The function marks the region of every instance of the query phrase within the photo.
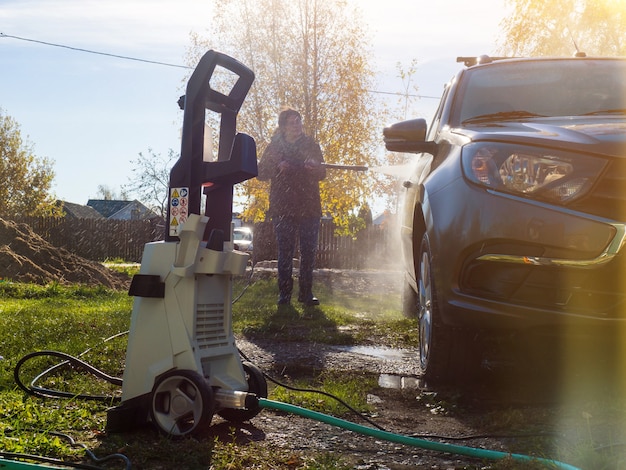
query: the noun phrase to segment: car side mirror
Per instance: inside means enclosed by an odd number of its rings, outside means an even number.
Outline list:
[[[386,149],[390,151],[414,153],[428,153],[434,156],[437,152],[438,146],[435,142],[425,140],[426,136],[427,126],[425,119],[419,118],[399,122],[383,129],[383,133]]]

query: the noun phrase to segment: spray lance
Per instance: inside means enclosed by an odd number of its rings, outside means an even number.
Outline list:
[[[383,166],[371,167],[364,165],[352,165],[321,163],[327,169],[345,170],[363,172],[370,171],[389,176],[394,177],[398,179],[405,178],[407,174],[415,174],[419,175],[418,181],[422,181],[425,177],[430,169],[430,164],[432,161],[432,156],[427,155],[403,164]]]
[[[324,163],[321,165],[327,169],[349,170],[352,171],[368,171],[369,167],[362,165],[350,165],[334,164]]]

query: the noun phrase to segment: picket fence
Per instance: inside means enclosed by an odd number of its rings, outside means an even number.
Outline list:
[[[119,259],[131,262],[140,262],[145,243],[164,240],[164,226],[162,220],[131,220],[85,219],[41,217],[22,217],[13,219],[14,222],[27,224],[38,235],[56,247],[63,248],[86,259],[100,261]],[[333,221],[321,220],[319,242],[316,266],[320,268],[352,269],[384,268],[398,258],[398,244],[397,230],[390,226],[373,225],[362,230],[355,236],[336,236]],[[276,259],[276,245],[272,224],[268,222],[254,224],[254,262]]]

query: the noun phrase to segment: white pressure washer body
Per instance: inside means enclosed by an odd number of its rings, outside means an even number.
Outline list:
[[[164,280],[164,298],[135,297],[123,381],[123,401],[151,392],[155,378],[170,370],[177,369],[198,371],[207,378],[211,386],[231,390],[247,390],[247,385],[231,327],[231,275],[244,274],[248,255],[230,250],[214,251],[203,246],[202,238],[208,218],[191,214],[179,234],[180,242],[150,243],[145,246],[139,275],[156,276]]]
[[[215,413],[231,421],[244,421],[260,413],[256,397],[267,397],[267,385],[261,372],[254,365],[241,362],[232,328],[232,276],[245,274],[249,254],[233,250],[232,219],[233,185],[257,175],[256,149],[253,138],[235,132],[237,113],[254,79],[253,73],[234,59],[210,50],[203,56],[188,83],[186,95],[178,102],[185,110],[181,155],[170,172],[170,194],[165,241],[146,243],[139,273],[133,277],[129,294],[135,296],[128,341],[120,405],[107,411],[107,431],[124,431],[150,422],[166,435],[179,436],[200,432],[209,425]],[[221,118],[217,161],[205,155],[206,109],[219,113]],[[217,67],[238,78],[228,93],[217,92],[209,83]],[[204,214],[199,214],[202,194],[206,197]]]

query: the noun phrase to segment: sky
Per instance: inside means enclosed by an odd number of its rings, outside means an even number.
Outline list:
[[[210,1],[200,0],[0,0],[0,109],[18,122],[23,138],[32,146],[35,156],[50,158],[56,175],[52,191],[58,199],[79,204],[100,196],[99,187],[103,186],[118,194],[132,175],[133,163],[140,153],[167,155],[170,149],[179,152],[182,117],[177,101],[184,91],[189,71],[185,58],[191,44],[190,33],[205,35],[211,20]],[[421,97],[413,103],[411,117],[431,118],[444,85],[462,65],[456,63],[456,57],[495,53],[500,23],[505,14],[505,0],[481,0],[479,9],[467,0],[353,0],[362,8],[364,23],[369,30],[373,53],[372,66],[375,71],[378,96],[397,102],[398,98],[387,94],[404,90],[396,68],[399,62],[405,69],[417,59],[417,71],[413,79]],[[99,52],[104,54],[87,53],[77,49]],[[114,56],[123,56],[141,60],[130,60]],[[67,46],[56,47],[41,42]]]

